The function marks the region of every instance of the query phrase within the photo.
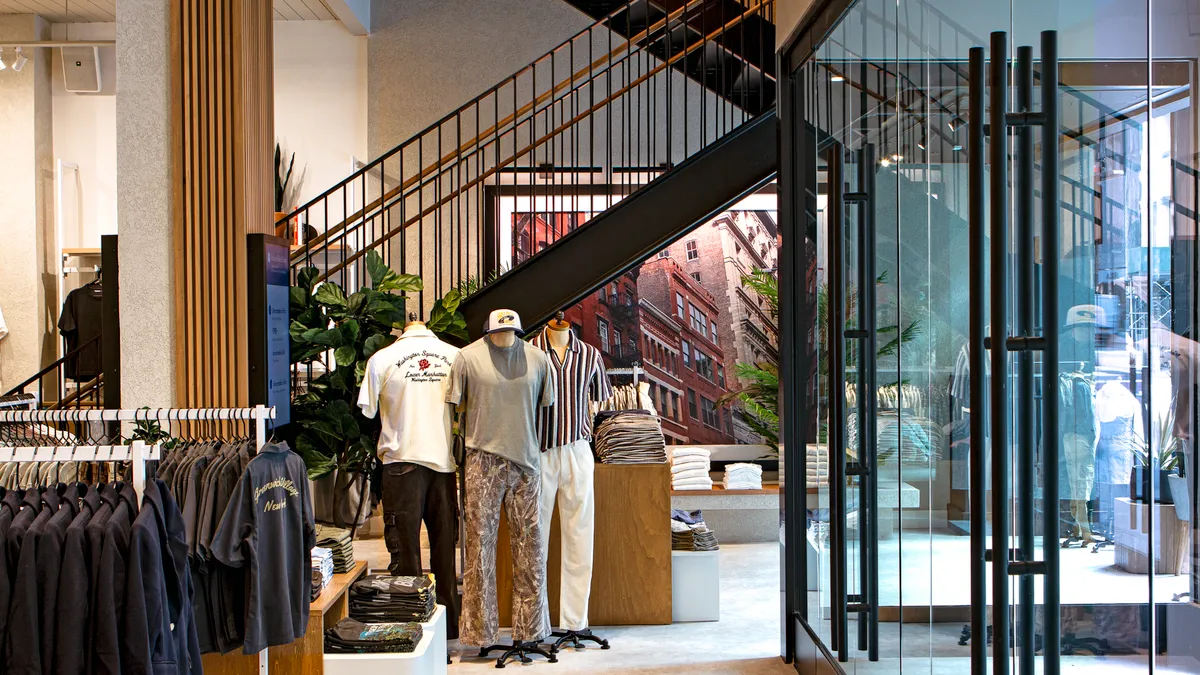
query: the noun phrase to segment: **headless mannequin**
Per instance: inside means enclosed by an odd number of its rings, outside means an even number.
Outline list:
[[[415,328],[420,329],[426,328],[425,323],[417,319],[415,313],[409,313],[409,320],[405,325],[402,337],[410,334],[410,331]]]
[[[505,330],[494,332],[487,335],[487,339],[492,342],[495,346],[502,348],[507,348],[515,344],[516,338],[515,332],[511,330]]]
[[[550,345],[558,357],[560,361],[564,360],[569,343],[570,333],[570,324],[563,319],[563,315],[560,311],[556,318],[547,325],[549,329],[548,337]]]

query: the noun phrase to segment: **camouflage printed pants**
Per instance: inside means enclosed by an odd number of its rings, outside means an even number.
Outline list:
[[[545,556],[542,548],[539,519],[540,480],[538,475],[526,473],[515,463],[491,453],[469,450],[465,464],[465,553],[464,584],[459,636],[460,644],[479,647],[494,645],[498,638],[498,615],[496,581],[496,552],[501,506],[505,509],[513,561],[512,636],[516,642],[539,641],[549,636]]]

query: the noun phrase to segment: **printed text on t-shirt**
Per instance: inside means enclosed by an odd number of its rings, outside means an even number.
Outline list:
[[[285,490],[287,494],[276,500],[268,500],[262,507],[264,512],[279,511],[287,507],[287,497],[295,497],[300,494],[294,483],[291,479],[281,477],[266,483],[255,489],[255,501],[258,502],[268,490],[280,489]]]
[[[427,351],[423,351],[407,355],[397,363],[397,367],[403,370],[405,379],[410,382],[441,382],[448,376],[451,363],[447,356]]]

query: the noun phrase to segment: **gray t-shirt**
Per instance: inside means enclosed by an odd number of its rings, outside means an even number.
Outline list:
[[[464,407],[466,415],[466,447],[488,452],[512,461],[530,473],[537,473],[539,466],[539,440],[537,421],[539,408],[552,406],[555,401],[555,386],[553,369],[546,353],[518,338],[510,348],[498,347],[485,337],[463,348],[452,365],[446,402]]]

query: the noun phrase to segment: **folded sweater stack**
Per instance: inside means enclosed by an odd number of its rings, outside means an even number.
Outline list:
[[[672,448],[671,455],[672,489],[679,490],[708,490],[712,488],[713,483],[709,475],[710,467],[710,452],[702,448],[686,446]]]
[[[746,463],[735,463],[727,466],[724,474],[723,485],[726,490],[762,490],[762,467],[756,464]]]

